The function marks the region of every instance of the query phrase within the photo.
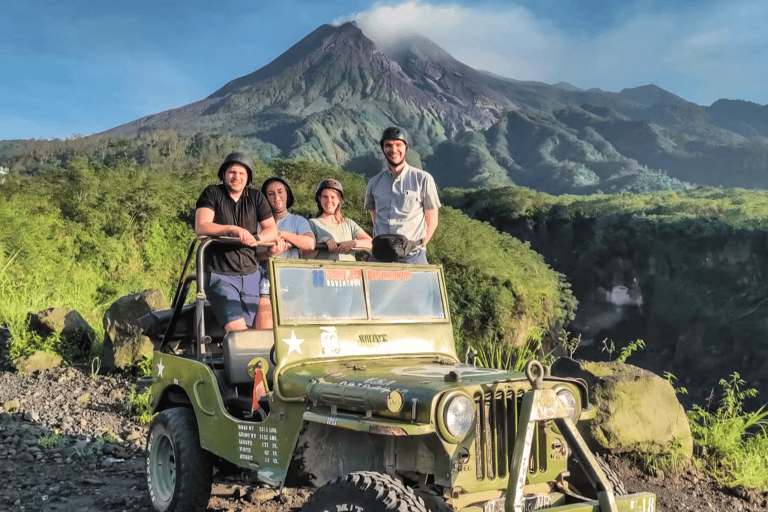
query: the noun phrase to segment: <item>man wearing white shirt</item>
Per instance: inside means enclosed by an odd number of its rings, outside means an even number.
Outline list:
[[[385,234],[399,234],[410,240],[421,243],[400,261],[407,263],[427,263],[426,246],[438,226],[438,210],[440,203],[433,177],[425,171],[410,166],[405,159],[408,147],[408,133],[402,128],[394,126],[384,130],[380,143],[387,165],[380,173],[371,178],[367,186],[364,208],[369,211],[374,225],[374,236]]]

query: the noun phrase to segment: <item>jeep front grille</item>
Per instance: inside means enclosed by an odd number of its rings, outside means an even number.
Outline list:
[[[519,414],[524,390],[499,385],[493,389],[479,392],[474,395],[476,407],[475,430],[476,464],[476,476],[478,480],[495,479],[500,479],[508,477],[519,421]],[[542,464],[545,459],[541,454],[540,435],[535,435],[533,441],[529,471],[533,473],[545,470]]]

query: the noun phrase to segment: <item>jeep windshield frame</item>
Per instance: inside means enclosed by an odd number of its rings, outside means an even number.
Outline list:
[[[357,264],[350,267],[338,268],[338,263],[332,269],[322,264],[313,264],[309,266],[277,266],[275,279],[276,285],[275,295],[280,325],[298,325],[309,323],[361,322],[366,323],[402,323],[446,321],[449,315],[442,291],[443,284],[436,268],[397,268],[393,269],[367,268]]]
[[[402,356],[407,358],[427,357],[457,360],[443,272],[440,266],[354,261],[345,262],[322,260],[285,259],[271,258],[269,262],[270,296],[272,304],[278,368],[311,360],[350,359]]]

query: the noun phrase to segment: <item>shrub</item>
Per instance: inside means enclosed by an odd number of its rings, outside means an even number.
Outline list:
[[[745,383],[735,371],[728,380],[722,378],[720,382],[723,394],[717,409],[713,412],[706,408],[696,405],[687,413],[695,444],[700,448],[705,467],[718,481],[726,485],[768,489],[768,435],[768,411],[763,407],[753,412],[745,412],[743,405],[745,399],[753,397],[757,394],[755,388],[743,389]]]

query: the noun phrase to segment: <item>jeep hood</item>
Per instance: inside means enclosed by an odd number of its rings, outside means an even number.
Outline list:
[[[276,380],[281,395],[289,399],[307,396],[313,401],[339,406],[350,405],[350,409],[359,409],[359,401],[374,400],[377,395],[385,396],[391,392],[398,392],[409,410],[411,404],[430,405],[443,393],[453,389],[482,387],[509,381],[528,381],[522,373],[477,367],[444,359],[431,357],[392,360],[380,359],[333,361],[322,362],[318,361],[309,362],[280,371]],[[322,388],[324,396],[329,396],[328,400],[318,399],[318,388]]]

